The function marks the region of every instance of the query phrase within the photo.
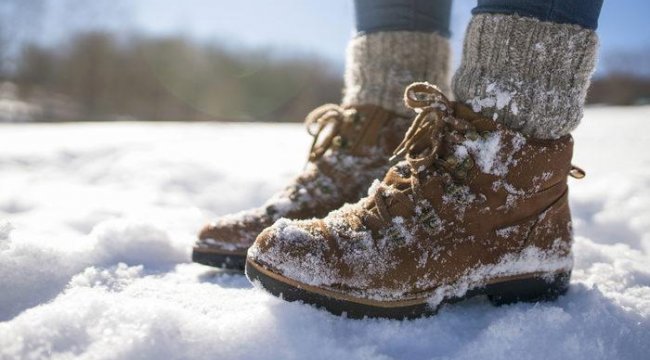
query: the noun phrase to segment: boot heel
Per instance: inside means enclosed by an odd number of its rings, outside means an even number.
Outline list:
[[[526,279],[520,279],[487,285],[485,291],[490,301],[496,306],[520,302],[527,302],[550,301],[556,300],[559,296],[565,294],[568,290],[571,272],[563,272],[553,275],[551,278],[539,276]]]

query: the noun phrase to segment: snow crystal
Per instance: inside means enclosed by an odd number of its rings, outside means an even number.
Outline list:
[[[177,246],[170,241],[166,232],[152,224],[121,220],[108,220],[97,225],[89,235],[97,240],[91,254],[96,258],[94,262],[98,264],[113,264],[122,262],[131,265],[144,265],[150,267],[160,266],[166,264],[172,264],[188,260],[188,253],[187,248]]]
[[[477,97],[467,100],[467,104],[469,104],[474,112],[480,112],[485,109],[494,108],[497,110],[501,110],[510,105],[510,110],[514,115],[518,115],[518,108],[517,103],[512,99],[517,93],[517,91],[508,91],[501,86],[495,83],[491,83],[486,86],[485,91],[486,97]],[[494,114],[495,116],[493,120],[497,119],[498,115]]]
[[[300,227],[295,225],[291,220],[282,218],[275,222],[273,226],[276,231],[278,237],[283,239],[289,242],[298,242],[302,241],[306,237],[312,236],[311,234]]]
[[[507,174],[509,167],[514,164],[513,155],[525,145],[526,140],[522,135],[518,134],[514,135],[511,141],[511,150],[503,160],[502,141],[501,133],[495,132],[491,132],[486,137],[482,137],[475,140],[468,139],[456,147],[455,154],[462,159],[467,157],[467,153],[473,154],[476,163],[482,172],[499,176],[503,176]]]
[[[241,211],[221,216],[216,221],[211,224],[217,226],[228,226],[244,224],[250,222],[254,221],[260,217],[265,215],[264,207],[260,207]],[[270,201],[264,205],[268,205],[273,202]],[[284,207],[280,206],[279,208],[281,209]]]
[[[119,263],[117,266],[107,269],[98,268],[93,266],[87,268],[81,273],[73,277],[68,284],[68,288],[85,287],[102,287],[112,291],[120,291],[126,288],[136,280],[144,275],[142,265],[130,267],[123,263]]]
[[[504,238],[509,238],[514,235],[518,234],[519,230],[519,226],[511,226],[509,227],[508,227],[496,230],[497,237],[498,236]]]
[[[261,252],[256,242],[248,251],[248,256],[262,263],[271,264],[284,275],[292,279],[308,284],[333,284],[336,278],[331,272],[323,255],[328,245],[320,234],[313,234],[300,226],[310,221],[294,221],[282,218],[272,224],[271,245]],[[303,256],[294,256],[287,250],[292,247],[309,248]]]
[[[517,103],[513,101],[511,104],[510,108],[510,112],[515,116],[519,114],[519,108]]]
[[[197,246],[203,248],[217,248],[222,249],[228,251],[236,251],[240,249],[240,247],[233,243],[226,241],[208,238],[200,242],[197,243]]]
[[[375,179],[372,183],[368,190],[368,198],[372,198],[378,190],[381,184],[381,181],[377,179]]]
[[[501,135],[496,132],[492,132],[486,139],[481,138],[476,140],[466,140],[463,144],[466,149],[475,155],[476,164],[478,165],[482,172],[490,174],[500,174],[501,169],[497,170],[499,160],[498,156],[501,149]]]
[[[471,106],[473,111],[479,113],[477,112],[481,112],[484,108],[491,108],[495,107],[496,103],[496,99],[490,97],[486,98],[482,98],[476,97],[475,98],[468,100],[468,102]]]
[[[389,229],[392,230],[398,234],[399,234],[400,239],[403,239],[404,243],[408,244],[415,240],[413,235],[411,229],[407,228],[404,217],[397,216],[392,218],[392,227]]]
[[[496,98],[496,105],[497,109],[501,110],[511,102],[513,94],[508,91],[505,91],[501,89],[497,89],[496,84],[492,83],[487,88],[487,93],[494,93]]]
[[[0,219],[0,240],[5,240],[9,238],[10,233],[13,228],[10,222],[6,220]]]
[[[463,146],[457,146],[454,154],[455,156],[462,160],[467,158],[469,154],[467,147]]]
[[[1,250],[9,246],[7,240],[9,239],[10,233],[13,228],[11,224],[6,220],[4,220],[0,219],[0,250]]]

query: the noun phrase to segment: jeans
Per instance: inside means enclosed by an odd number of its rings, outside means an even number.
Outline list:
[[[451,0],[355,0],[356,27],[359,33],[370,33],[380,31],[404,31],[437,32],[446,37],[450,35],[449,29],[451,10]]]
[[[478,5],[472,10],[472,14],[488,13],[509,14],[517,14],[521,16],[537,18],[542,21],[559,23],[576,24],[588,29],[596,30],[598,24],[598,20],[603,3],[603,0],[478,0]]]
[[[437,32],[449,38],[450,32],[449,28],[451,11],[451,0],[354,0],[357,31],[363,33],[370,33],[380,31],[406,31]],[[509,14],[517,14],[522,16],[536,18],[542,21],[561,23],[576,24],[588,29],[596,30],[603,0],[478,0],[478,5],[472,10],[472,14],[488,13]]]

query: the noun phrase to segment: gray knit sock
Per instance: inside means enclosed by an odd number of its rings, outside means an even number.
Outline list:
[[[406,86],[417,81],[427,81],[440,87],[444,90],[449,88],[449,58],[450,52],[449,41],[444,37],[436,33],[397,31],[371,33],[355,37],[349,42],[346,65],[343,105],[364,104],[371,104],[378,105],[406,116],[412,116],[412,110],[406,108],[403,102],[403,94]]]
[[[462,62],[452,81],[453,89],[457,99],[471,105],[474,110],[505,124],[511,128],[538,138],[557,138],[570,133],[577,126],[583,115],[583,107],[591,75],[595,66],[598,39],[594,31],[575,25],[544,22],[514,15],[480,14],[473,17],[466,32]]]

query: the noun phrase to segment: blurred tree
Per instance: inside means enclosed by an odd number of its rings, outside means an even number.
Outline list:
[[[116,46],[111,36],[101,33],[93,33],[76,37],[73,41],[74,45],[65,51],[60,66],[57,70],[59,73],[61,90],[79,102],[84,110],[84,116],[90,118],[108,112],[112,106],[109,104],[114,85],[113,81],[118,53]]]
[[[4,29],[1,25],[0,27],[0,81],[4,81],[8,78],[7,69],[7,47]]]
[[[600,61],[600,65],[605,73],[610,74],[625,74],[632,75],[636,77],[650,77],[650,45],[644,48],[621,50],[613,52],[609,52],[603,55]]]
[[[15,75],[15,80],[24,85],[22,90],[24,95],[32,92],[36,86],[47,86],[51,84],[55,63],[56,61],[51,51],[35,44],[30,44],[23,49],[20,60],[17,72]]]
[[[603,55],[601,62],[604,74],[595,78],[592,82],[588,96],[588,102],[592,103],[618,105],[629,105],[650,104],[650,47],[642,49],[623,51],[619,51]]]
[[[151,120],[225,120],[292,121],[301,120],[312,107],[324,102],[335,102],[340,99],[341,78],[328,63],[313,57],[279,57],[268,51],[259,50],[229,49],[213,44],[200,44],[181,37],[151,38],[135,36],[125,39],[118,39],[111,34],[100,32],[89,32],[76,35],[63,45],[52,47],[31,44],[22,51],[16,78],[21,94],[32,102],[43,102],[50,98],[64,98],[81,111],[76,115],[66,112],[49,111],[50,114],[66,114],[76,119],[97,120],[128,118]]]

